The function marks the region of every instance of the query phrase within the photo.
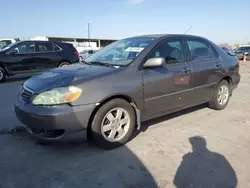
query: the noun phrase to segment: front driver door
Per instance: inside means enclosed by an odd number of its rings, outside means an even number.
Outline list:
[[[160,115],[172,110],[182,107],[188,104],[189,99],[191,95],[190,86],[191,74],[191,70],[189,64],[186,60],[183,43],[180,38],[175,38],[162,41],[152,52],[148,58],[158,57],[162,57],[166,59],[166,65],[162,67],[152,68],[148,68],[143,70],[144,95],[145,113],[148,118]]]
[[[14,73],[19,73],[32,71],[35,67],[34,68],[35,52],[35,43],[31,41],[27,41],[29,42],[21,42],[14,46],[6,52],[5,60],[7,67],[7,69]]]

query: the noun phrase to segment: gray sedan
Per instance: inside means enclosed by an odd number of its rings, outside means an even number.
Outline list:
[[[207,103],[211,109],[222,110],[227,106],[233,91],[240,81],[239,64],[237,57],[229,55],[211,41],[201,37],[186,35],[148,35],[129,38],[112,43],[86,59],[83,63],[55,69],[36,75],[24,82],[21,87],[15,102],[15,109],[18,119],[26,126],[30,133],[41,139],[50,140],[55,140],[73,132],[85,130],[89,139],[102,148],[109,149],[117,147],[129,141],[135,129],[140,129],[141,122],[200,104]]]

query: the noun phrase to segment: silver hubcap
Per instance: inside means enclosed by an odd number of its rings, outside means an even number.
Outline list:
[[[61,67],[69,66],[67,65],[69,64],[65,64],[61,65]]]
[[[3,73],[0,69],[0,81],[3,77]]]
[[[116,108],[111,110],[105,115],[105,116],[102,121],[101,128],[101,132],[105,139],[111,142],[116,142],[122,139],[127,133],[129,129],[130,125],[130,118],[128,113],[125,109],[121,108]]]
[[[226,85],[222,85],[219,90],[217,97],[218,103],[222,106],[226,104],[228,100],[229,96],[229,90],[227,86]]]

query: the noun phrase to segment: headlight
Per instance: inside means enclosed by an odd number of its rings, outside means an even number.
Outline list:
[[[80,95],[82,90],[80,88],[73,86],[68,87],[56,88],[55,89],[45,92],[42,93],[35,97],[32,103],[35,105],[55,105],[67,103],[72,102],[79,98]]]

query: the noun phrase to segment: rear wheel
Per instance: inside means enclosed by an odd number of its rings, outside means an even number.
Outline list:
[[[61,62],[58,66],[58,67],[62,67],[70,65],[70,63],[68,62]]]
[[[229,101],[230,97],[230,85],[227,80],[222,80],[215,90],[213,98],[211,102],[210,103],[209,107],[216,110],[220,110],[224,109],[227,105]]]
[[[6,78],[6,72],[1,66],[0,68],[0,83],[4,82]]]
[[[106,149],[112,149],[120,146],[128,142],[132,136],[135,126],[135,113],[133,107],[123,99],[115,99],[108,102],[101,107],[97,112],[92,122],[91,129],[91,138],[94,143],[101,148]]]

